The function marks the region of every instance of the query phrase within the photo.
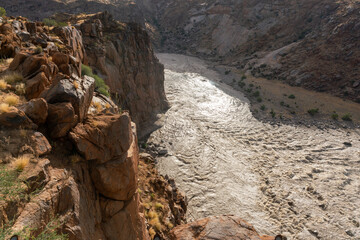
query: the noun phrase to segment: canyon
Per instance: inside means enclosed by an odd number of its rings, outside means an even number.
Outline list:
[[[55,239],[289,239],[359,239],[359,197],[360,49],[359,0],[254,1],[240,0],[94,0],[58,0],[44,1],[4,0],[0,5],[8,14],[0,18],[0,238],[37,239],[52,234]]]

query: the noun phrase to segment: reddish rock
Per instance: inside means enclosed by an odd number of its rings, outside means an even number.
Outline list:
[[[57,52],[52,55],[52,60],[58,67],[62,65],[63,64],[68,64],[69,62],[69,55],[63,53]]]
[[[58,103],[54,104],[49,104],[48,107],[48,114],[47,123],[48,129],[52,138],[58,138],[66,136],[70,129],[74,127],[77,123],[78,117],[75,113],[73,106],[69,103]]]
[[[33,99],[26,103],[18,107],[20,110],[24,111],[27,116],[35,123],[38,125],[45,123],[46,120],[48,115],[48,105],[46,101],[42,98],[36,98],[38,99]]]
[[[14,107],[12,107],[9,112],[6,112],[0,113],[0,125],[1,127],[12,128],[19,128],[34,129],[38,127],[28,118],[24,112]]]
[[[13,71],[17,70],[18,68],[25,60],[29,55],[28,53],[22,52],[18,52],[15,56],[9,67],[10,70]]]
[[[51,152],[52,148],[46,137],[41,133],[39,132],[35,132],[31,137],[31,144],[36,154],[36,155],[41,156],[47,154]]]
[[[262,240],[261,236],[257,233],[253,226],[246,222],[240,218],[232,216],[215,216],[217,217],[212,217],[201,219],[195,222],[184,225],[178,226],[171,231],[170,235],[170,239],[175,240],[199,240],[197,239],[206,240],[222,239],[241,240]],[[272,238],[268,238],[268,240],[274,240],[273,236]]]
[[[22,73],[24,77],[31,77],[36,74],[42,65],[46,65],[48,63],[48,59],[44,56],[37,55],[33,56],[30,56],[26,58],[21,66],[22,70]]]
[[[71,102],[74,109],[79,118],[79,122],[83,121],[87,115],[88,109],[91,103],[95,87],[95,81],[92,77],[85,76],[81,79],[63,79],[58,82],[51,87],[46,93],[44,97],[48,103]],[[74,85],[74,80],[76,82]]]
[[[6,57],[4,58],[14,57],[19,50],[20,49],[21,41],[19,37],[17,36],[13,30],[12,26],[9,24],[5,23],[1,25],[0,26],[0,55],[2,58]]]
[[[102,218],[104,219],[108,219],[111,218],[121,210],[124,208],[124,201],[117,201],[109,199],[102,197],[100,197],[100,206],[102,214]]]
[[[133,137],[131,130],[130,118],[128,112],[123,114],[90,116],[84,122],[77,125],[70,134],[70,137],[76,145],[80,153],[83,154],[86,160],[97,160],[98,163],[104,163],[118,157],[125,155],[131,144]]]

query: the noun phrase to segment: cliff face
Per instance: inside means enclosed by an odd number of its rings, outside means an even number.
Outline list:
[[[119,110],[118,106],[109,98],[99,93],[95,79],[81,73],[82,62],[88,62],[93,55],[98,66],[111,76],[108,80],[113,94],[119,102],[125,98],[137,107],[131,108],[139,121],[145,120],[150,108],[157,106],[152,97],[163,96],[163,88],[149,90],[147,85],[152,86],[151,81],[161,81],[163,68],[154,58],[147,35],[136,26],[129,27],[116,23],[120,33],[117,39],[107,45],[102,40],[103,35],[99,28],[95,28],[95,37],[92,31],[88,32],[86,27],[102,26],[101,20],[93,19],[78,27],[84,30],[85,41],[80,32],[73,26],[61,27],[47,27],[41,22],[36,23],[20,18],[4,18],[0,26],[1,51],[4,51],[6,59],[1,61],[0,82],[0,238],[8,238],[15,233],[26,240],[31,237],[66,234],[69,239],[149,239],[149,235],[145,222],[138,192],[138,173],[139,153],[136,126],[131,120],[129,112]],[[115,55],[110,56],[110,50],[104,55],[86,49],[91,37],[95,43],[96,36],[100,38],[99,43],[104,43],[103,48],[115,45]],[[119,73],[121,81],[108,71],[115,71],[117,65],[120,69]],[[147,112],[141,113],[145,103]],[[156,73],[147,75],[155,68]],[[117,93],[116,87],[122,88]]]
[[[154,55],[148,34],[138,24],[121,24],[112,19],[111,14],[103,13],[85,19],[80,28],[82,32],[84,45],[88,56],[87,60],[90,66],[93,66],[96,72],[103,77],[110,88],[111,93],[122,108],[129,110],[133,120],[140,128],[145,131],[149,121],[158,113],[163,111],[168,108],[164,88],[164,67]]]

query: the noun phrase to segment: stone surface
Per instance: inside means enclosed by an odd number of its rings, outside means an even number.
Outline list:
[[[36,98],[38,99],[33,99],[18,107],[21,110],[35,123],[38,125],[43,124],[45,123],[48,115],[48,105],[46,101],[42,98]]]
[[[184,225],[178,226],[171,231],[171,235],[170,239],[175,240],[194,240],[198,239],[207,240],[213,240],[215,239],[220,240],[224,239],[239,240],[255,240],[270,239],[274,240],[274,238],[268,238],[266,235],[263,239],[251,225],[240,218],[232,216],[217,216],[198,220],[198,221]]]
[[[3,128],[19,128],[34,129],[38,127],[28,118],[24,112],[14,107],[12,107],[9,112],[6,112],[0,113],[0,126]]]
[[[99,163],[104,163],[118,157],[124,156],[129,148],[133,139],[133,135],[131,131],[131,127],[130,118],[128,113],[124,113],[124,114],[89,116],[84,123],[80,123],[70,134],[70,138],[72,139],[80,153],[83,154],[86,160],[95,160]]]
[[[88,109],[90,105],[93,95],[95,87],[95,81],[92,77],[85,76],[81,79],[64,79],[60,80],[57,84],[53,85],[46,93],[44,97],[48,103],[52,104],[62,102],[71,102],[74,109],[79,118],[79,122],[83,121],[87,115]]]
[[[40,132],[36,132],[30,137],[31,139],[31,144],[37,156],[40,156],[48,154],[51,152],[52,148],[49,142],[45,136],[41,133]]]
[[[73,106],[69,103],[57,103],[55,104],[48,104],[48,116],[47,121],[46,123],[49,131],[52,138],[58,138],[66,136],[70,129],[74,127],[77,123],[78,121],[78,117],[75,113]]]
[[[27,99],[31,99],[39,97],[44,90],[50,85],[50,83],[44,72],[39,72],[36,76],[30,79],[26,82],[26,95]]]

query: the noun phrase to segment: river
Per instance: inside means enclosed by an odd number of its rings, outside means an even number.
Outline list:
[[[282,125],[274,125],[259,121],[252,116],[249,103],[243,94],[220,82],[222,76],[212,70],[201,59],[173,54],[157,54],[158,58],[165,66],[165,90],[171,107],[161,118],[162,127],[151,134],[148,143],[160,145],[168,150],[168,155],[159,158],[158,168],[161,174],[174,178],[179,188],[187,195],[189,204],[188,215],[189,221],[213,215],[231,214],[241,217],[252,224],[259,233],[272,235],[283,234],[291,239],[360,239],[360,130],[332,129],[321,130],[313,127]]]

